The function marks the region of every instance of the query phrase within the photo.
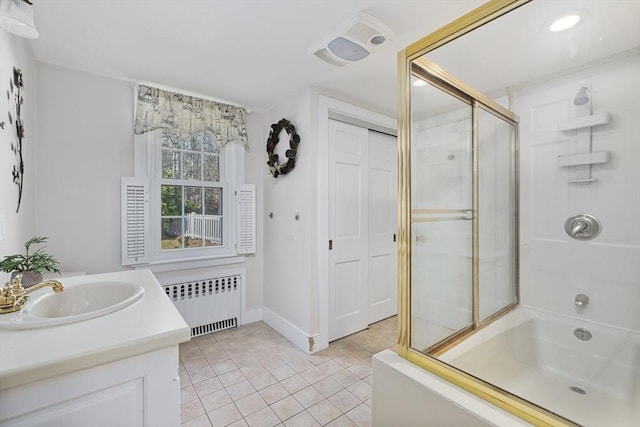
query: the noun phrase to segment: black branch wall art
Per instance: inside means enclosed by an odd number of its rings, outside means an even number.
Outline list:
[[[22,150],[25,134],[24,121],[21,114],[22,106],[24,101],[22,91],[24,86],[22,73],[21,69],[14,67],[12,76],[9,82],[9,88],[6,93],[7,99],[9,104],[8,115],[8,120],[9,126],[15,128],[15,140],[11,136],[11,149],[15,156],[16,162],[13,167],[12,172],[13,181],[18,187],[18,200],[16,212],[17,214],[20,208],[23,190],[24,172],[24,163]],[[4,129],[4,122],[2,122],[0,128]],[[14,113],[12,116],[12,107],[14,107]]]

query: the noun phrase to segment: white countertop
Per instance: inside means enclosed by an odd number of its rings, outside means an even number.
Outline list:
[[[0,390],[94,366],[185,342],[190,339],[190,329],[149,270],[136,270],[67,278],[59,280],[67,287],[91,282],[122,281],[140,284],[145,290],[143,297],[132,305],[116,312],[103,316],[75,323],[47,328],[20,330],[0,330]],[[52,291],[50,287],[33,292],[33,296]]]

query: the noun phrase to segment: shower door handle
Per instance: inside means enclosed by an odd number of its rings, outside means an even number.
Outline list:
[[[411,222],[414,223],[423,222],[446,221],[474,220],[474,209],[440,209],[426,210],[416,209],[411,211],[412,217]]]

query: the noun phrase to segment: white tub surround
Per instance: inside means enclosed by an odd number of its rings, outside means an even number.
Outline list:
[[[491,426],[516,427],[530,426],[530,424],[471,394],[447,382],[401,357],[389,350],[386,350],[373,356],[373,384],[382,386],[373,386],[372,422],[374,427],[396,426],[411,427],[421,427],[426,425],[478,427]]]
[[[462,342],[441,356],[440,360],[571,420],[585,426],[613,425],[618,426],[635,426],[640,416],[640,333],[584,320],[523,307],[519,307]]]
[[[139,284],[145,289],[143,297],[131,305],[113,313],[80,322],[52,327],[24,330],[0,330],[0,424],[40,425],[44,420],[57,420],[67,425],[79,425],[93,417],[132,425],[178,425],[179,419],[178,343],[190,340],[190,329],[167,297],[151,272],[147,270],[139,270],[68,278],[62,280],[66,289],[83,284],[105,282],[127,282]],[[34,301],[40,293],[52,292],[47,287],[32,294]]]

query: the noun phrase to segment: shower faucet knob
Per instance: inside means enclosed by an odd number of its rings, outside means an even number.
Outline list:
[[[589,240],[593,239],[599,235],[601,230],[601,224],[598,219],[591,215],[587,214],[579,214],[571,217],[566,220],[564,226],[566,233],[571,237],[578,240]]]
[[[581,307],[585,307],[587,304],[588,306],[589,300],[590,300],[588,296],[584,294],[577,294],[574,301],[576,306]]]
[[[589,224],[585,221],[581,220],[576,220],[573,225],[571,233],[572,236],[576,236],[579,233],[581,233],[589,228]]]

